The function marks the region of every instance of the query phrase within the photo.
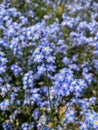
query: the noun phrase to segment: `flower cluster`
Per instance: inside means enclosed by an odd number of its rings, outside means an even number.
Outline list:
[[[75,76],[74,76],[72,71],[70,69],[64,68],[62,69],[61,69],[59,73],[55,75],[55,79],[54,84],[55,94],[59,95],[60,96],[70,96],[68,95],[72,94],[76,97],[78,97],[82,95],[80,94],[84,91],[82,90],[85,90],[87,86],[85,81],[82,79],[75,79]]]
[[[35,63],[39,63],[38,67],[37,68],[39,74],[45,74],[45,72],[55,72],[55,70],[56,66],[54,65],[55,61],[55,56],[52,55],[53,50],[50,46],[40,45],[42,46],[38,46],[35,50],[33,54],[34,61]]]
[[[0,74],[4,73],[5,71],[6,73],[6,69],[7,59],[5,58],[5,54],[1,51],[0,52]]]
[[[15,75],[16,76],[22,72],[22,70],[17,64],[13,64],[12,66],[11,64],[11,69]]]
[[[94,111],[90,112],[85,113],[85,120],[82,122],[80,122],[81,126],[80,125],[80,130],[86,130],[90,129],[97,130],[98,128],[98,113],[97,113]]]
[[[97,130],[98,128],[98,60],[98,4],[97,0],[79,0],[53,0],[55,1],[47,0],[38,1],[32,0],[23,0],[19,1],[5,0],[0,1],[0,129],[9,130],[68,130],[72,129],[89,130]]]

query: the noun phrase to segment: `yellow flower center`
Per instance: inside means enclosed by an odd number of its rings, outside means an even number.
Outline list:
[[[64,73],[66,71],[63,70],[60,72]]]
[[[72,111],[70,111],[70,114],[74,114],[74,112]]]
[[[62,76],[59,76],[59,79],[62,79]]]
[[[37,58],[38,60],[40,57],[40,55],[38,55]]]
[[[96,125],[98,125],[98,120],[95,120],[94,123]]]
[[[72,117],[70,117],[69,120],[72,121]]]
[[[47,51],[50,49],[47,47],[44,49]]]
[[[83,85],[83,83],[84,82],[80,81],[80,85]]]
[[[68,80],[72,79],[71,78],[71,76],[68,76]]]
[[[1,51],[0,54],[3,54]]]
[[[35,52],[38,52],[39,49],[37,48],[36,47]]]
[[[90,116],[90,119],[93,119],[94,117],[95,116]]]

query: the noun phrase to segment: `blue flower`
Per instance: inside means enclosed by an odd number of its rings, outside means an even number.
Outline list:
[[[8,92],[6,87],[5,86],[1,86],[0,89],[2,95],[4,95]]]
[[[25,75],[24,73],[23,82],[23,88],[25,89],[29,88],[33,88],[34,86],[34,80],[33,71],[28,71]]]
[[[89,97],[89,102],[92,104],[94,104],[97,99],[96,97],[91,97],[90,99]]]
[[[67,73],[66,75],[66,79],[69,83],[74,80],[73,74],[71,73]]]
[[[68,91],[69,87],[69,83],[68,82],[64,82],[63,84],[62,82],[62,88],[64,91]]]
[[[38,62],[39,63],[43,61],[44,56],[40,53],[40,54],[35,55],[34,62]]]
[[[0,76],[0,84],[4,83],[3,77],[2,79]]]
[[[19,65],[15,64],[13,64],[12,66],[11,64],[11,69],[15,75],[16,76],[22,73],[22,69]]]
[[[48,63],[55,63],[55,59],[57,59],[53,56],[50,55],[46,57]]]
[[[45,52],[46,55],[51,53],[53,50],[48,46],[46,46],[42,48],[42,52]]]
[[[59,82],[63,82],[64,81],[64,77],[66,77],[61,73],[59,73],[55,75],[55,79],[58,79]]]
[[[38,71],[37,73],[40,74],[45,74],[46,70],[45,65],[43,63],[42,65],[37,67]]]
[[[80,125],[80,130],[88,130],[88,127],[86,123],[84,122],[80,122],[81,126]]]
[[[2,65],[6,65],[7,61],[8,62],[6,58],[0,57],[0,64]]]
[[[96,130],[98,127],[98,113],[97,113],[94,111],[91,111],[84,113],[85,117],[85,119],[83,123],[81,120],[80,124],[81,124],[80,128],[81,130],[85,130],[89,129],[92,130],[92,129]],[[87,125],[82,125],[85,124]]]
[[[2,124],[3,129],[6,130],[13,130],[13,128],[12,124],[4,122]]]
[[[8,110],[9,104],[9,100],[5,99],[7,100],[4,100],[4,101],[0,103],[0,108],[3,112],[4,111]]]
[[[22,130],[30,130],[30,125],[29,124],[25,122],[25,124],[24,122],[21,126]]]
[[[65,117],[67,122],[70,123],[74,123],[75,121],[75,112],[72,110],[67,110],[66,112],[66,116]]]
[[[47,64],[46,67],[48,72],[55,72],[56,66],[52,64]]]
[[[71,62],[69,58],[68,57],[64,57],[62,61],[64,64],[68,66],[69,64],[70,66],[70,62]]]
[[[1,65],[0,66],[0,74],[5,73],[6,72],[6,68],[8,67]]]

